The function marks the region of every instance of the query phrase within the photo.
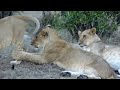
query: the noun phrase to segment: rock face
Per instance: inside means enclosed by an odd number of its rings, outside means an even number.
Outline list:
[[[64,30],[59,30],[58,32],[61,37],[65,40],[69,42],[72,42],[72,36],[68,30],[66,29],[62,29]]]
[[[61,37],[68,42],[72,43],[76,43],[77,42],[74,38],[73,40],[73,37],[70,32],[66,29],[61,29],[63,30],[59,30],[58,32]]]
[[[42,21],[43,17],[47,15],[51,15],[60,14],[62,12],[58,11],[17,11],[12,13],[15,15],[18,15],[22,13],[22,14],[27,15],[33,16],[39,19],[39,21]]]
[[[109,39],[109,41],[108,39],[109,43],[115,45],[120,46],[120,42],[119,44],[120,40],[120,25],[117,30],[113,32],[113,33]]]

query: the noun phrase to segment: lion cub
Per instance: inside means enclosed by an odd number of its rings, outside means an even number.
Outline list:
[[[120,72],[120,49],[119,47],[109,46],[103,43],[96,33],[96,28],[92,28],[90,29],[89,29],[82,31],[84,32],[78,31],[80,46],[82,46],[84,50],[88,51],[103,57],[110,65],[114,70],[118,70],[119,74]]]
[[[39,23],[38,19],[34,18],[36,17],[21,15],[13,15],[15,16],[10,16],[0,19],[0,49],[4,48],[10,45],[11,44],[15,44],[18,49],[22,49],[23,39],[26,28],[28,24],[28,23],[24,21],[26,20],[31,20],[36,23],[36,29],[34,30],[35,32],[33,33],[37,32],[40,27],[40,23]]]
[[[36,18],[31,16],[19,15],[13,15],[15,16],[10,16],[0,19],[0,49],[3,49],[11,45],[12,44],[13,46],[14,44],[17,49],[15,50],[21,50],[19,51],[23,50],[23,42],[24,34],[26,30],[26,28],[28,24],[25,20],[30,20],[36,23],[36,27],[34,31],[35,34],[38,30],[40,26],[39,20]],[[19,62],[11,61],[10,63],[21,63]]]
[[[60,67],[65,68],[63,69],[67,70],[62,72],[69,72],[73,75],[77,75],[77,76],[81,75],[85,75],[89,78],[100,79],[113,79],[117,78],[116,75],[107,62],[102,58],[101,57],[88,52],[75,48],[69,43],[62,39],[60,37],[57,32],[53,29],[48,27],[44,28],[33,38],[31,44],[32,45],[37,48],[40,47],[44,48],[43,49],[39,54],[32,53],[28,53],[23,51],[19,52],[14,52],[12,56],[13,56],[14,59],[20,60],[24,60],[33,62],[41,64],[44,63],[52,63],[56,64]]]

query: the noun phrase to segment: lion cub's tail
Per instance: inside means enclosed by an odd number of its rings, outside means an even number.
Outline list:
[[[12,17],[18,18],[24,20],[31,20],[35,22],[36,23],[36,27],[33,33],[34,34],[38,31],[40,27],[40,23],[38,19],[32,16],[24,15],[15,15]]]

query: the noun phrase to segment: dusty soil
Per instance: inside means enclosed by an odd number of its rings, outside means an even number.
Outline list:
[[[66,77],[61,77],[60,75],[61,71],[65,70],[53,64],[37,64],[30,62],[25,62],[25,61],[20,64],[15,66],[14,70],[13,70],[11,65],[9,63],[12,59],[13,61],[13,59],[9,57],[4,57],[4,56],[0,58],[0,79],[74,79],[77,77],[68,77],[64,78]]]

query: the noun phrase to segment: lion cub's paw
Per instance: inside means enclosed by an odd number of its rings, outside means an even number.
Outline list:
[[[69,72],[62,72],[60,75],[60,76],[65,77],[71,77],[71,73]]]
[[[14,70],[15,66],[16,65],[21,63],[21,61],[14,60],[16,61],[11,61],[10,64],[12,65],[11,69]]]
[[[14,60],[16,61],[11,61],[10,64],[12,65],[16,65],[21,63],[21,61],[20,61]]]
[[[78,79],[88,79],[88,76],[84,75],[81,75],[76,78]]]

